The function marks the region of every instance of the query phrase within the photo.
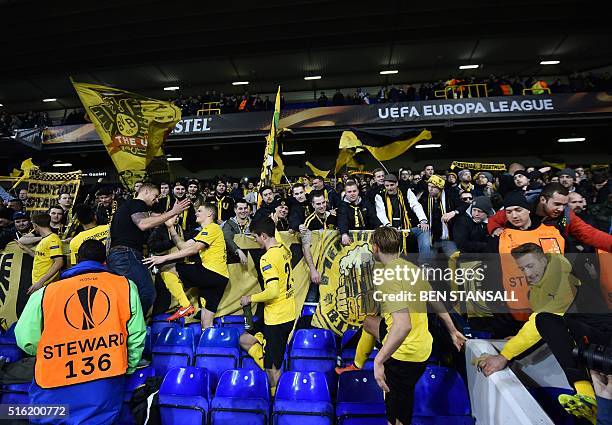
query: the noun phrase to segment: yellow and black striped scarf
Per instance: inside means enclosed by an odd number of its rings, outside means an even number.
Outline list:
[[[354,209],[354,214],[355,228],[364,228],[365,226],[365,221],[361,212],[359,205],[355,205],[349,202],[349,206]]]
[[[399,189],[397,195],[400,208],[400,216],[402,220],[402,229],[411,229],[411,225],[407,209],[405,204],[405,200],[403,195]],[[385,192],[384,197],[385,195],[386,208],[387,216],[389,221],[393,226],[393,208],[390,195]]]

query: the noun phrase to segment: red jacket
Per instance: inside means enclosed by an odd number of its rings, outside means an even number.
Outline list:
[[[608,252],[612,252],[612,236],[593,227],[586,223],[571,211],[569,211],[570,217],[568,229],[559,229],[564,237],[570,235],[583,244],[591,246]],[[496,228],[505,228],[507,222],[505,210],[501,210],[488,219],[487,229],[490,235]]]

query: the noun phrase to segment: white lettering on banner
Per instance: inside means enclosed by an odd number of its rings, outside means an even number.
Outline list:
[[[415,106],[410,106],[378,108],[378,116],[380,119],[412,117],[418,117],[423,116],[428,117],[432,116],[439,117],[497,113],[529,112],[534,111],[551,111],[555,110],[552,99],[527,99],[525,100],[511,100],[490,101],[486,103],[482,101],[475,101],[444,103],[440,102]]]
[[[176,124],[174,130],[173,128],[172,134],[176,134],[201,132],[210,131],[211,129],[210,125],[211,117],[207,117],[205,118],[193,118],[181,120]]]

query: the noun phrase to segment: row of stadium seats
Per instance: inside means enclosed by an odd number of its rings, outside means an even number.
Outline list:
[[[274,399],[270,402],[268,377],[261,369],[232,369],[222,373],[215,392],[211,391],[210,373],[204,368],[188,366],[171,369],[165,376],[159,392],[159,403],[163,424],[203,423],[222,424],[269,424],[288,424],[298,420],[301,425],[318,424],[369,425],[386,424],[383,394],[374,380],[373,372],[367,370],[348,372],[339,377],[335,404],[325,375],[319,372],[307,372],[287,371],[282,374]],[[415,408],[413,424],[474,424],[464,383],[454,371],[443,367],[430,365],[416,387]],[[124,425],[132,424],[129,409],[129,402],[132,392],[146,381],[155,371],[149,366],[128,377],[126,388],[125,403],[120,423]]]

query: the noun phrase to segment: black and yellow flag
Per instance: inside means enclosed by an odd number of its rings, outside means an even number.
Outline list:
[[[274,184],[280,184],[281,178],[284,173],[284,164],[279,154],[278,143],[278,136],[280,132],[279,126],[280,112],[280,87],[279,85],[275,101],[275,106],[271,123],[269,135],[266,138],[266,144],[260,178],[260,186]]]
[[[339,146],[339,150],[348,149],[354,150],[357,154],[362,148],[368,151],[379,161],[387,161],[397,157],[419,142],[425,140],[430,140],[432,136],[430,131],[425,129],[416,135],[412,132],[398,131],[368,131],[360,130],[344,131],[341,136]]]
[[[325,171],[318,168],[313,165],[310,161],[306,161],[304,165],[308,166],[314,175],[320,177],[325,178],[329,175],[330,170]]]
[[[119,89],[90,84],[72,82],[89,118],[94,125],[114,164],[124,185],[131,189],[136,181],[148,179],[157,180],[150,166],[155,161],[160,180],[168,174],[168,168],[163,156],[162,146],[166,137],[181,118],[181,110],[173,103],[153,99]]]

